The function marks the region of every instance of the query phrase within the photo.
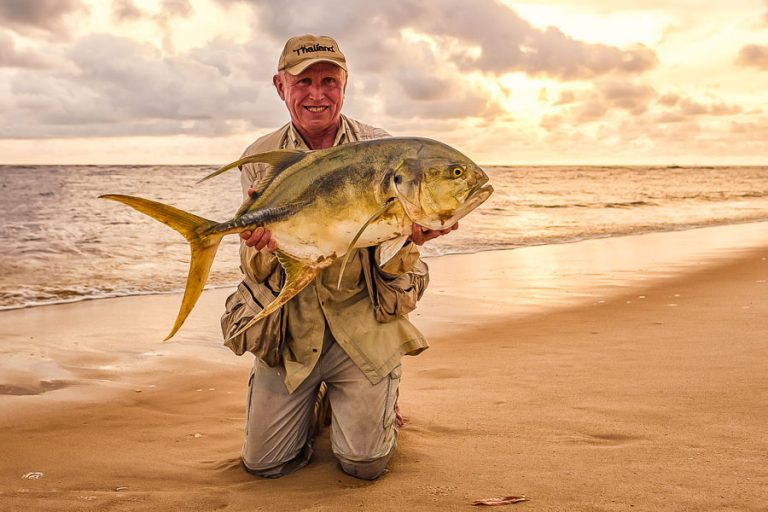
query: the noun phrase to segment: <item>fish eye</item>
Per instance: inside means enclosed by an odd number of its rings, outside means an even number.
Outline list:
[[[454,166],[449,170],[453,177],[460,177],[464,173],[464,169],[462,167],[458,166]]]

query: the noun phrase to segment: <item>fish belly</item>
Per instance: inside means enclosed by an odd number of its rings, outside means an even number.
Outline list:
[[[308,210],[303,213],[273,224],[269,226],[281,249],[298,259],[316,264],[323,261],[329,264],[346,253],[351,242],[371,215],[368,210],[341,212],[329,215],[321,211]],[[383,242],[410,232],[410,222],[401,215],[389,215],[370,224],[356,242],[354,247],[366,247],[378,245]]]

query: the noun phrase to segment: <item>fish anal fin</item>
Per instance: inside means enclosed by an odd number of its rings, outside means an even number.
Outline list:
[[[394,197],[390,197],[386,201],[383,206],[378,209],[360,228],[350,243],[345,253],[339,273],[339,278],[337,284],[337,289],[340,288],[343,275],[351,253],[354,248],[356,243],[368,226],[377,220],[393,206],[396,200]]]
[[[299,293],[316,277],[320,270],[320,268],[308,266],[300,261],[294,258],[282,251],[276,250],[275,254],[280,264],[285,270],[285,282],[278,296],[244,326],[227,339],[231,339],[239,335],[264,318],[276,311]]]
[[[407,234],[402,235],[402,236],[388,240],[380,244],[379,255],[379,266],[383,266],[392,259],[405,244],[407,242],[409,235]]]

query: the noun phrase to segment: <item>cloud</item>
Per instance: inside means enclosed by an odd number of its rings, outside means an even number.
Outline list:
[[[36,69],[52,67],[53,63],[51,59],[42,54],[22,49],[16,48],[14,38],[8,33],[4,32],[0,32],[0,68],[25,68]]]
[[[285,119],[284,108],[274,97],[271,83],[263,78],[256,82],[251,76],[252,71],[261,67],[253,57],[255,48],[216,41],[185,55],[169,56],[150,45],[111,35],[94,35],[82,38],[66,52],[75,70],[43,75],[24,70],[10,79],[14,107],[0,129],[0,137],[8,138],[185,134],[221,135],[281,124]],[[218,58],[233,71],[227,76],[207,63]],[[271,75],[271,70],[261,69],[260,78]]]
[[[156,12],[152,13],[145,12],[137,7],[133,0],[112,0],[111,18],[118,23],[145,21],[154,22],[162,35],[162,48],[169,53],[175,53],[175,47],[173,41],[173,24],[193,17],[196,13],[190,0],[162,0]]]
[[[765,127],[763,114],[744,113],[764,103],[764,93],[732,88],[739,76],[701,75],[703,48],[690,47],[691,60],[682,59],[673,44],[663,43],[665,63],[677,63],[648,74],[658,63],[654,51],[641,45],[594,44],[603,34],[580,38],[562,28],[534,26],[515,10],[493,1],[391,0],[384,5],[342,0],[315,2],[251,0],[167,1],[123,0],[61,0],[43,18],[0,6],[4,30],[0,28],[0,138],[58,138],[61,145],[94,137],[133,137],[127,144],[159,140],[154,147],[161,147],[166,135],[183,135],[176,140],[237,141],[259,135],[288,121],[288,114],[270,84],[282,45],[289,36],[309,32],[337,36],[349,60],[351,75],[344,112],[396,134],[434,136],[484,155],[515,154],[561,159],[639,148],[672,147],[689,153],[698,139],[710,141],[722,133],[747,136],[751,126]],[[77,34],[91,34],[72,41],[60,37],[79,12],[82,19]],[[741,107],[728,98],[728,90],[739,96]],[[45,70],[43,57],[57,65]],[[619,0],[640,7],[641,0]],[[685,25],[681,17],[663,19]],[[665,84],[671,74],[679,79]]]
[[[707,104],[695,101],[689,98],[685,98],[679,104],[680,110],[683,115],[688,116],[710,115],[713,116],[725,116],[737,114],[742,112],[742,108],[735,105],[730,105],[720,102]]]
[[[649,102],[657,96],[657,92],[651,87],[645,84],[637,84],[621,82],[610,82],[600,85],[600,90],[602,97],[608,104],[612,108],[619,108],[625,110],[634,115],[638,115],[644,113],[648,108]]]
[[[80,0],[2,0],[0,4],[0,24],[5,27],[23,33],[38,33],[42,31],[58,35],[66,35],[69,29],[67,18],[72,15],[86,13],[88,10]]]
[[[416,0],[390,0],[385,10],[376,4],[363,4],[349,0],[332,0],[310,3],[288,0],[278,4],[256,0],[240,0],[251,5],[263,26],[274,38],[284,40],[293,35],[303,33],[346,34],[340,43],[343,48],[354,48],[352,63],[362,63],[364,70],[386,67],[393,69],[407,61],[414,45],[401,36],[406,29],[430,39],[434,44],[432,51],[440,60],[452,63],[465,72],[478,71],[495,74],[519,71],[533,75],[543,75],[564,80],[588,79],[610,73],[639,74],[652,68],[658,63],[654,52],[640,44],[624,50],[610,45],[586,43],[570,38],[554,27],[543,30],[537,29],[511,9],[497,2],[468,2],[461,0],[447,0],[429,3]],[[219,0],[229,4],[235,0]],[[335,16],[327,16],[326,12],[334,12]]]
[[[194,15],[194,10],[189,0],[163,0],[161,6],[161,11],[154,16],[154,20],[164,35],[162,44],[164,50],[170,53],[175,53],[175,49],[173,41],[173,36],[172,23],[180,19],[189,18]]]
[[[765,12],[762,17],[763,24],[766,26],[768,26],[768,0],[766,0],[764,1],[765,7]]]
[[[669,108],[660,112],[656,112],[654,118],[655,122],[663,124],[674,123],[681,123],[686,121],[704,116],[722,117],[737,115],[743,113],[743,108],[737,105],[730,104],[717,100],[709,102],[700,101],[674,93],[666,93],[657,100],[657,104]]]
[[[745,112],[742,107],[717,98],[697,99],[678,92],[666,92],[661,94],[649,84],[617,81],[601,81],[588,90],[563,90],[555,101],[551,103],[551,109],[539,119],[538,126],[551,135],[568,136],[567,130],[584,130],[588,126],[598,127],[602,130],[618,126],[638,132],[646,131],[650,137],[661,141],[664,135],[678,137],[683,129],[699,130],[699,120],[716,117],[734,117]],[[666,125],[676,125],[675,129],[662,127]],[[616,132],[615,138],[622,139],[623,135]]]
[[[755,45],[749,45],[742,47],[736,60],[736,63],[742,66],[749,67],[756,67],[761,69],[768,70],[768,45],[763,46]]]
[[[597,82],[591,89],[585,91],[563,90],[552,105],[556,107],[562,107],[559,114],[549,114],[542,119],[542,127],[554,126],[555,119],[558,123],[564,119],[570,119],[573,124],[587,123],[599,120],[611,114],[623,111],[635,116],[644,114],[658,94],[654,88],[646,84],[639,83],[612,81]]]
[[[412,120],[419,119],[432,121],[441,120],[462,119],[468,117],[493,117],[502,113],[501,109],[482,91],[463,81],[433,75],[428,64],[415,60],[399,72],[385,79],[373,78],[369,75],[351,80],[347,95],[348,112],[366,119],[370,118],[378,113],[387,117],[387,125],[406,119]]]
[[[735,121],[730,124],[730,131],[733,133],[741,136],[748,135],[759,140],[768,141],[768,118],[764,117],[755,121],[741,122]]]
[[[549,27],[543,32],[528,26],[521,34],[499,34],[496,38],[479,41],[482,52],[478,59],[464,58],[461,63],[463,69],[477,69],[497,73],[522,71],[530,75],[542,75],[565,80],[576,80],[593,78],[613,72],[628,74],[644,72],[656,66],[657,60],[652,51],[641,45],[625,50],[601,44],[588,44],[570,38],[554,27]]]
[[[436,98],[430,101],[415,101],[405,96],[390,96],[395,99],[386,103],[385,112],[391,116],[401,119],[412,119],[416,118],[432,120],[439,119],[463,119],[469,117],[492,117],[502,113],[501,108],[482,96],[467,90],[463,90],[458,93],[449,97]]]
[[[666,93],[658,99],[658,103],[665,106],[670,107],[674,106],[678,104],[681,98],[678,94],[674,93]]]
[[[85,35],[57,56],[72,67],[47,76],[25,72],[9,79],[15,106],[10,115],[16,122],[7,123],[1,137],[50,137],[192,133],[216,135],[277,126],[287,119],[284,106],[275,98],[269,82],[282,44],[291,35],[309,32],[344,35],[339,40],[348,58],[354,78],[347,103],[350,114],[387,126],[404,119],[446,124],[466,118],[498,118],[505,113],[485,91],[468,79],[473,72],[491,78],[513,70],[565,80],[640,73],[656,62],[653,53],[639,47],[626,50],[576,41],[555,29],[538,30],[502,4],[488,1],[468,7],[463,1],[449,0],[427,5],[411,0],[393,0],[388,9],[346,0],[329,0],[325,3],[251,1],[252,23],[259,36],[244,45],[218,39],[186,52],[177,52],[172,44],[173,26],[196,14],[189,0],[165,0],[155,12],[141,11],[133,0],[114,0],[107,14],[121,21],[143,20],[157,23],[164,33],[162,49],[131,39],[104,34]],[[582,116],[600,116],[609,108],[640,109],[630,98],[616,98],[609,94],[581,107]],[[219,0],[224,6],[235,2]]]
[[[164,0],[160,3],[158,12],[151,16],[137,7],[133,0],[112,0],[112,18],[116,21],[133,21],[148,17],[152,17],[161,27],[176,19],[183,19],[193,17],[195,10],[189,0]]]
[[[192,5],[189,0],[162,0],[161,11],[162,15],[169,17],[176,17],[189,18],[195,13]]]
[[[703,101],[672,92],[660,94],[650,85],[639,83],[607,81],[598,83],[592,90],[579,92],[568,90],[563,91],[560,96],[552,105],[565,107],[557,114],[548,114],[542,121],[542,126],[548,128],[565,120],[574,125],[592,122],[607,118],[613,113],[624,111],[632,115],[635,119],[658,123],[680,123],[703,116],[732,116],[740,114],[744,111],[742,107],[719,100]]]
[[[577,100],[577,96],[575,92],[571,90],[565,90],[560,93],[557,99],[554,103],[554,105],[564,105],[572,103]]]
[[[481,75],[491,80],[510,72],[520,72],[563,80],[589,80],[604,76],[626,77],[640,74],[656,65],[656,55],[647,48],[638,45],[626,49],[578,41],[553,28],[542,30],[534,27],[508,7],[494,1],[472,2],[445,0],[430,3],[413,0],[391,0],[383,10],[379,5],[345,0],[328,0],[324,3],[289,0],[277,4],[261,0],[218,0],[221,5],[246,4],[251,7],[254,26],[261,26],[263,37],[281,46],[288,37],[304,33],[336,35],[348,59],[352,78],[347,108],[367,120],[380,119],[387,126],[402,119],[435,121],[479,117],[493,119],[505,113],[470,77]],[[583,111],[585,115],[598,115],[615,104],[620,108],[638,109],[638,105],[622,106],[621,102],[601,99],[599,104]]]
[[[419,68],[411,68],[403,71],[396,79],[399,85],[409,98],[419,101],[428,101],[444,99],[449,96],[455,91],[455,85],[448,79],[429,76],[424,70]]]
[[[628,73],[638,73],[652,68],[656,63],[655,54],[641,45],[625,50],[605,45],[583,43],[567,36],[555,27],[550,27],[545,30],[537,29],[511,9],[497,2],[468,2],[457,0],[427,4],[413,0],[399,1],[400,13],[395,8],[390,19],[392,27],[404,22],[415,30],[440,39],[445,34],[466,46],[478,48],[479,54],[453,51],[447,44],[444,49],[463,71],[477,70],[497,74],[519,71],[532,75],[543,75],[564,80],[592,78],[611,72]]]
[[[119,22],[134,21],[144,18],[143,12],[133,3],[133,0],[113,0],[112,5],[112,19]]]

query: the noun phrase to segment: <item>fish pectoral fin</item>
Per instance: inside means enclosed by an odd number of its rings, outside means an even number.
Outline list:
[[[402,236],[388,240],[380,244],[379,255],[379,266],[382,267],[394,257],[400,249],[404,246],[410,235],[404,234]]]
[[[305,151],[289,149],[282,149],[244,157],[221,168],[201,179],[197,182],[198,184],[209,179],[217,176],[227,171],[248,163],[265,163],[273,167],[263,178],[260,183],[264,183],[264,188],[268,185],[277,173],[302,159],[307,154]],[[260,191],[257,190],[257,195]]]
[[[365,230],[369,225],[377,220],[390,208],[395,204],[396,198],[391,197],[387,199],[384,205],[377,210],[361,227],[350,243],[344,256],[339,274],[339,278],[337,284],[337,289],[340,288],[342,278],[352,250],[354,249],[356,243]]]
[[[258,322],[274,312],[284,305],[301,291],[316,277],[320,270],[319,268],[309,266],[278,249],[275,254],[280,264],[284,269],[286,274],[285,282],[279,294],[273,301],[266,305],[262,311],[236,332],[230,336],[227,340],[231,339],[239,335]]]

